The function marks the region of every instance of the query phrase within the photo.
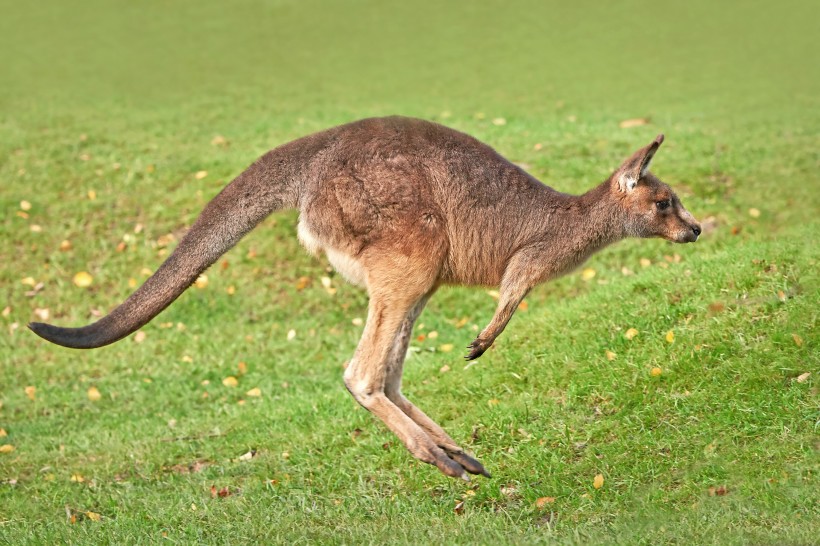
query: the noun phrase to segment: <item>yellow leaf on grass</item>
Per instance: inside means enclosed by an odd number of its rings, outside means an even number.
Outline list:
[[[29,211],[32,207],[32,206],[30,202],[26,200],[22,200],[21,202],[20,200],[20,208],[24,211]]]
[[[755,208],[751,208],[748,210],[748,214],[753,218],[758,218],[761,216],[761,212],[759,209]]]
[[[92,521],[98,522],[101,521],[101,515],[98,513],[90,511],[85,512],[85,514],[88,519]]]
[[[650,371],[650,375],[653,377],[657,377],[661,375],[662,373],[662,369],[658,367],[653,367]]]
[[[247,365],[244,361],[240,361],[237,366],[239,375],[243,375],[247,373]]]
[[[588,281],[595,277],[596,273],[595,269],[590,268],[586,268],[582,271],[581,276],[582,280],[587,281]]]
[[[228,387],[233,387],[231,388],[238,386],[238,381],[236,377],[232,376],[227,376],[229,377],[225,377],[222,381],[223,385],[227,386]]]
[[[26,386],[24,390],[25,393],[28,398],[32,401],[36,399],[36,387],[32,386]]]
[[[202,170],[197,172],[196,171],[195,177],[197,180],[201,180],[208,176],[208,172],[204,170]]]
[[[631,119],[627,119],[620,122],[619,125],[620,128],[629,128],[646,125],[650,121],[646,118],[633,118]]]
[[[605,350],[605,355],[608,361],[612,361],[616,359],[617,357],[616,353],[613,352],[609,350]]]
[[[262,393],[260,388],[256,387],[257,388],[253,388],[246,392],[246,396],[253,397],[261,397]]]
[[[86,271],[81,271],[74,275],[74,284],[81,288],[85,288],[91,286],[91,283],[94,282],[94,278]]]
[[[802,347],[803,343],[803,339],[797,334],[792,333],[792,337],[794,342],[798,347]]]
[[[10,444],[5,444],[0,446],[0,453],[10,453],[14,451],[16,447]]]
[[[488,400],[488,405],[493,406],[495,406],[499,404],[499,400],[494,398],[495,399],[492,399]]]
[[[675,336],[674,331],[671,330],[667,332],[665,336],[665,340],[669,343],[674,343],[675,339]]]
[[[4,428],[0,428],[0,437],[5,437],[7,436],[7,432]]]
[[[206,288],[208,285],[208,276],[204,274],[201,274],[194,283],[197,288],[202,289]]]
[[[625,335],[626,339],[631,340],[639,334],[638,330],[634,328],[630,328],[625,332],[624,337]]]
[[[443,352],[450,352],[453,350],[454,346],[453,344],[444,344],[440,346],[440,350]]]
[[[539,497],[535,502],[535,506],[540,509],[545,507],[545,506],[554,502],[555,502],[555,498],[553,497]]]
[[[72,482],[78,483],[82,483],[85,481],[84,477],[80,474],[75,473],[71,475],[70,480]]]
[[[594,477],[593,486],[595,489],[599,489],[603,486],[604,482],[604,478],[602,474],[598,474]]]
[[[94,386],[93,386],[89,388],[87,392],[87,396],[89,400],[94,402],[99,401],[102,397],[102,396],[99,390]]]
[[[810,377],[811,373],[812,372],[806,372],[801,374],[796,378],[797,382],[802,383],[806,381]]]
[[[147,336],[145,332],[140,330],[141,331],[136,332],[133,339],[135,343],[141,343],[145,340]]]

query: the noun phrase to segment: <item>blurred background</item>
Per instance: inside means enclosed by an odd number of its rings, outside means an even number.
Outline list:
[[[234,114],[260,120],[341,111],[352,118],[374,113],[437,114],[443,111],[473,113],[500,107],[521,116],[543,116],[560,109],[607,110],[626,116],[657,114],[670,109],[708,118],[765,115],[770,101],[786,101],[793,110],[817,111],[817,4],[808,1],[762,2],[657,2],[626,0],[617,2],[469,1],[440,2],[240,0],[228,3],[187,0],[93,1],[7,3],[0,24],[0,49],[3,53],[0,96],[6,118],[19,108],[52,108],[55,113],[86,109],[99,112],[118,107],[142,109],[201,108],[203,117],[213,115],[211,103],[230,103]]]

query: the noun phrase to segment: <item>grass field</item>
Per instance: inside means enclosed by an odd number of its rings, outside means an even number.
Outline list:
[[[0,208],[0,325],[0,543],[390,543],[813,544],[820,534],[818,407],[818,270],[820,109],[814,3],[663,5],[645,2],[559,7],[558,3],[242,2],[147,2],[38,3],[7,8],[0,24]],[[48,344],[26,330],[29,320],[84,325],[122,301],[161,262],[207,201],[265,150],[304,134],[363,117],[391,113],[429,118],[472,134],[561,191],[580,193],[606,178],[622,159],[663,131],[667,139],[652,165],[708,230],[694,246],[632,239],[602,251],[577,272],[533,291],[495,347],[468,367],[461,350],[491,318],[495,302],[486,289],[443,288],[421,316],[406,367],[404,392],[486,465],[494,478],[454,481],[412,458],[382,423],[358,407],[342,385],[342,367],[357,344],[368,299],[299,248],[292,211],[271,216],[207,273],[207,286],[193,288],[137,335],[102,349],[80,353]],[[90,274],[90,287],[74,284],[78,272]]]

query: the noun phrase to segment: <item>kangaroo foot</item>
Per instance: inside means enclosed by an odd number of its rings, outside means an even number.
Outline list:
[[[476,359],[482,355],[489,347],[492,344],[485,342],[479,338],[477,338],[467,347],[470,351],[466,357],[465,355],[465,360],[472,360]]]
[[[492,477],[491,475],[480,462],[462,451],[460,452],[445,450],[447,454],[450,458],[458,463],[471,474],[482,475],[488,478]]]

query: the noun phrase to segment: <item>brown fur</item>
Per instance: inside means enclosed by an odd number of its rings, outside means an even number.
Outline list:
[[[349,280],[366,288],[371,299],[363,336],[344,375],[345,384],[356,400],[386,423],[416,458],[435,465],[447,475],[466,478],[467,472],[488,475],[482,464],[465,453],[441,428],[400,393],[402,369],[413,324],[436,289],[443,284],[500,285],[500,297],[494,318],[469,347],[468,359],[478,358],[504,329],[523,297],[537,284],[569,272],[601,248],[626,237],[660,237],[677,242],[695,242],[701,229],[671,189],[646,170],[663,139],[662,135],[627,159],[605,182],[581,196],[563,194],[543,184],[472,137],[434,123],[399,117],[362,120],[305,137],[267,152],[212,200],[166,262],[127,300],[99,322],[80,328],[61,328],[36,322],[29,325],[34,332],[52,342],[75,348],[97,347],[116,341],[140,328],[179,296],[205,269],[271,212],[285,208],[300,209],[299,238],[312,253],[325,252],[333,265]]]

